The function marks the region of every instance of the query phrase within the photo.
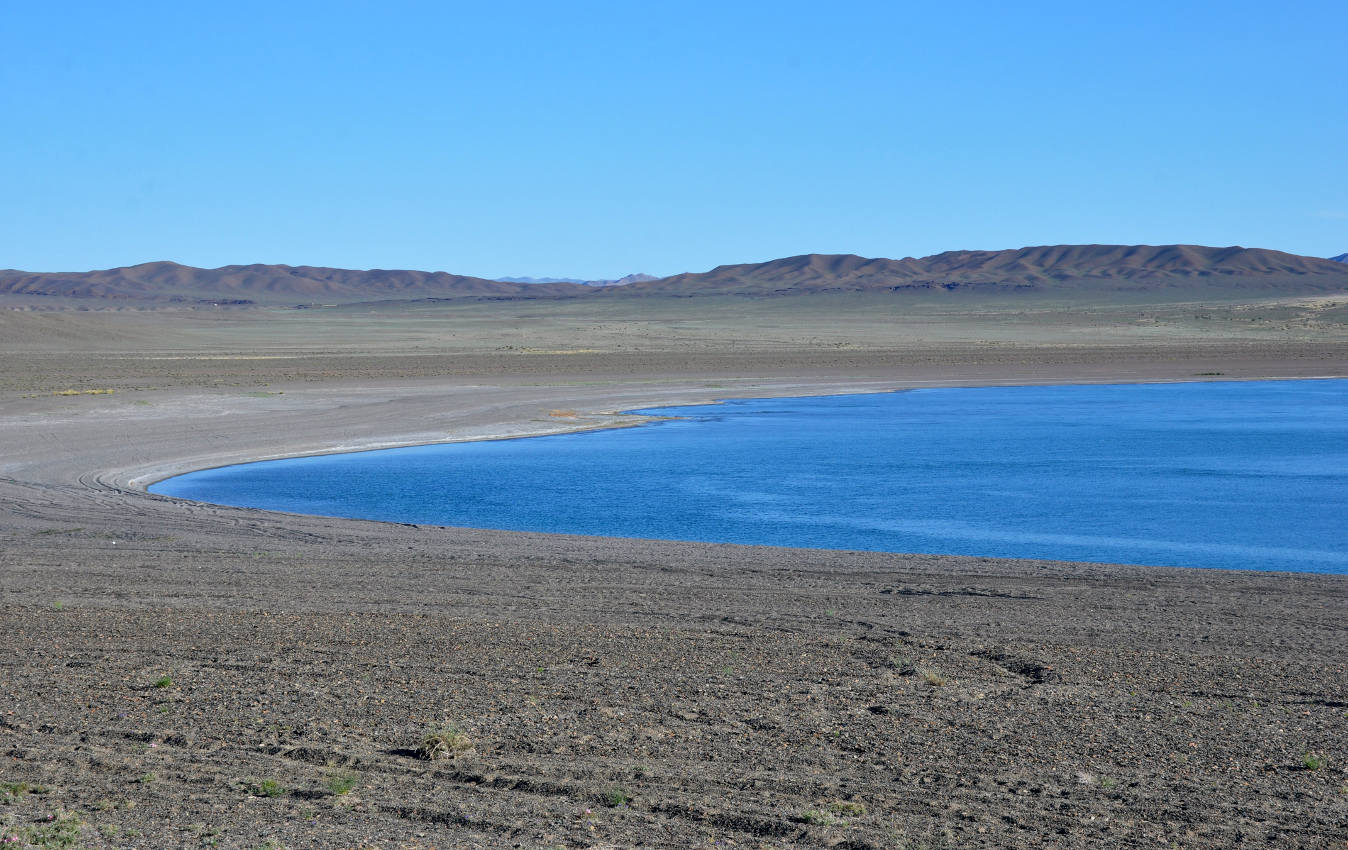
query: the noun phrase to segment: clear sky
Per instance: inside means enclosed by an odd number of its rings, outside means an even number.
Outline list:
[[[1348,247],[1348,2],[942,2],[478,2],[0,2],[4,57],[0,64],[0,266],[40,271],[88,270],[166,258],[200,267],[253,262],[444,270],[465,274],[606,277],[637,271],[663,274],[811,252],[898,257],[967,248],[995,249],[1057,243],[1238,244],[1328,257]]]

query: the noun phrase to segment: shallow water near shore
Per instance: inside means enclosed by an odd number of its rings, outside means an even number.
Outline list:
[[[158,482],[151,492],[209,502],[292,512],[412,523],[580,534],[806,547],[1348,574],[1348,380],[1303,380],[1122,385],[925,389],[888,394],[728,401],[717,405],[652,409],[637,412],[675,418],[638,428],[278,460],[201,471]]]

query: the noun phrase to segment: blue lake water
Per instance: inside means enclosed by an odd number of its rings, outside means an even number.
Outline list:
[[[294,512],[414,523],[629,537],[1222,568],[1348,573],[1348,380],[930,389],[871,395],[728,401],[718,405],[654,409],[640,412],[681,418],[636,428],[513,440],[442,445],[271,461],[196,472],[157,483],[152,492],[216,503]]]

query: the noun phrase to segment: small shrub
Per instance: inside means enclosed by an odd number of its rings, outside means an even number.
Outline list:
[[[347,794],[356,788],[359,783],[359,775],[352,771],[339,771],[330,774],[327,780],[327,787],[334,795],[341,796]]]
[[[913,660],[905,654],[894,654],[887,657],[887,663],[890,669],[897,671],[899,675],[908,676],[916,672],[917,668]]]
[[[473,748],[473,742],[454,724],[448,723],[430,731],[423,737],[418,750],[419,755],[426,760],[451,759]]]
[[[828,809],[831,813],[844,817],[862,817],[867,813],[864,804],[852,801],[837,801],[829,804]]]
[[[160,689],[163,689],[172,686],[173,682],[170,675],[165,674],[153,683],[153,687]]]
[[[1307,753],[1303,758],[1302,763],[1305,769],[1314,771],[1320,769],[1324,766],[1325,760],[1323,756],[1318,755],[1311,753]]]
[[[605,805],[611,808],[615,808],[629,805],[631,801],[631,797],[620,787],[616,786],[604,792],[602,798]]]
[[[934,687],[941,687],[948,683],[948,678],[936,670],[931,668],[923,668],[919,670],[924,682],[928,685]]]
[[[825,812],[817,810],[811,810],[805,812],[796,818],[797,822],[816,825],[832,825],[836,823],[836,819]]]
[[[273,798],[281,796],[285,793],[285,789],[274,779],[265,779],[254,783],[250,787],[251,793],[255,796]]]

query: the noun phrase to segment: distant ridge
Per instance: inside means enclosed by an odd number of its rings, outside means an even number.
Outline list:
[[[762,296],[834,291],[976,290],[981,291],[1065,291],[1074,289],[1128,291],[1171,289],[1281,289],[1312,292],[1348,290],[1348,265],[1266,249],[1221,248],[1187,245],[1149,246],[1093,245],[1062,245],[995,251],[952,251],[917,259],[870,259],[852,255],[801,255],[761,263],[720,266],[706,273],[687,273],[605,292],[611,295],[633,296],[650,293],[684,296],[722,294]]]
[[[657,279],[647,275],[630,275],[617,281],[561,282],[496,281],[447,273],[403,270],[351,270],[306,266],[236,265],[204,270],[166,261],[81,273],[39,273],[0,270],[0,294],[7,303],[109,306],[202,305],[312,305],[436,299],[511,299],[725,295],[759,297],[857,291],[882,292],[1071,293],[1109,292],[1211,295],[1226,292],[1302,295],[1348,291],[1348,255],[1328,260],[1244,247],[1065,245],[994,251],[952,251],[921,258],[888,259],[843,255],[808,254],[751,264],[724,265],[702,273],[688,273]]]
[[[252,264],[203,269],[162,261],[106,270],[77,273],[33,273],[0,270],[0,294],[111,300],[241,304],[314,303],[344,303],[373,300],[439,298],[505,298],[573,295],[585,288],[569,283],[534,285],[502,282],[441,272],[397,270],[351,270],[320,267]]]
[[[1332,261],[1343,263],[1348,263],[1348,253],[1344,253],[1334,257],[1328,258]]]

